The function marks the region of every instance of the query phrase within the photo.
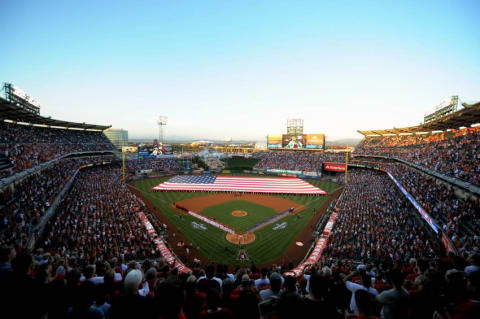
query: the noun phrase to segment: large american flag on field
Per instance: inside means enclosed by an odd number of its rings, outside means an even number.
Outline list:
[[[154,187],[153,190],[164,191],[206,191],[229,192],[247,192],[268,193],[291,194],[306,194],[327,195],[325,191],[299,178],[254,177],[226,176],[202,176],[178,175]]]

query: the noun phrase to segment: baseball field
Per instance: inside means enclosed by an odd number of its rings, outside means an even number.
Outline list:
[[[299,262],[298,258],[306,253],[311,243],[309,239],[312,232],[311,225],[324,211],[327,203],[338,189],[339,185],[329,181],[306,180],[310,183],[328,192],[328,196],[237,194],[228,194],[201,192],[155,192],[150,189],[169,178],[152,178],[136,181],[131,184],[133,191],[144,199],[145,203],[152,209],[160,220],[169,226],[169,242],[175,253],[189,260],[195,257],[205,260],[234,265],[246,262],[253,264],[260,265],[278,262]],[[236,234],[249,239],[236,244],[229,237],[228,241],[225,232],[176,208],[174,204],[178,204],[190,210],[200,214],[234,229]],[[193,247],[187,256],[184,248],[176,246],[179,241],[191,243]],[[238,257],[240,249],[244,249],[248,260],[240,261]],[[295,242],[303,239],[303,246],[297,246]],[[288,213],[290,208],[294,208],[294,212]]]

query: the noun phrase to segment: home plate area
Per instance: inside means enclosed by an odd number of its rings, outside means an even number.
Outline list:
[[[253,233],[239,234],[233,233],[229,233],[226,235],[226,239],[230,242],[234,244],[240,245],[244,245],[252,243],[255,239],[255,235]]]

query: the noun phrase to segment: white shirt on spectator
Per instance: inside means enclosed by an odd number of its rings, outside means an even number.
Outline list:
[[[114,277],[114,281],[119,282],[117,281],[122,281],[122,275],[119,273],[115,272]]]
[[[149,291],[149,286],[147,282],[145,281],[142,286],[142,288],[138,290],[138,294],[141,296],[145,296],[144,297],[148,295]]]
[[[97,276],[95,277],[90,278],[87,280],[95,284],[96,285],[103,283],[104,283],[104,278],[102,277]]]
[[[356,316],[359,316],[359,312],[356,304],[355,297],[355,292],[358,290],[362,290],[366,291],[374,296],[378,294],[377,290],[371,287],[367,289],[367,288],[362,285],[357,284],[347,280],[346,284],[346,288],[350,291],[352,292],[351,300],[350,305],[350,310],[352,310]]]
[[[480,271],[480,267],[475,265],[472,265],[465,267],[464,271],[467,276],[468,276],[472,273],[476,271]]]

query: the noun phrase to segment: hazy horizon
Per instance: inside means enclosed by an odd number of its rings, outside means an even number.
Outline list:
[[[42,115],[63,120],[107,125],[128,130],[130,139],[158,136],[157,119],[159,115],[168,116],[166,140],[182,136],[221,140],[226,137],[236,140],[264,141],[267,134],[285,134],[287,118],[304,118],[304,133],[324,133],[330,139],[361,138],[357,130],[412,126],[422,122],[424,114],[454,94],[468,102],[480,100],[480,1],[407,1],[395,3],[346,1],[323,3],[317,1],[285,2],[273,1],[251,2],[209,1],[161,2],[83,1],[21,1],[5,0],[0,5],[0,25],[3,31],[3,47],[0,51],[0,81],[13,83],[40,102]]]

